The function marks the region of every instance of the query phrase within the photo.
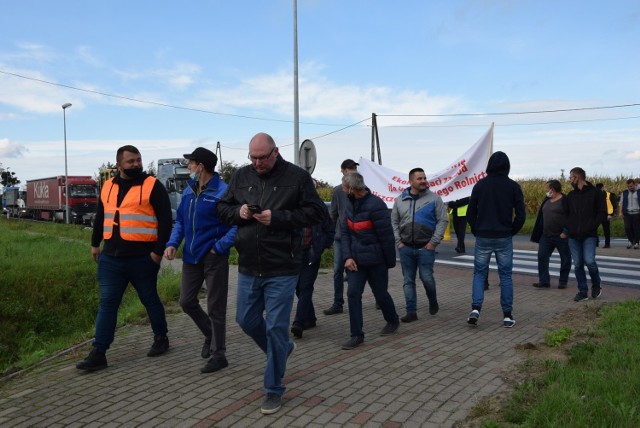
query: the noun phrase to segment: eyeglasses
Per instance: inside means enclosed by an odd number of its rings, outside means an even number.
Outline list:
[[[253,162],[261,161],[265,161],[270,158],[273,153],[275,149],[275,146],[267,155],[258,157],[253,156],[250,154],[248,154],[248,159],[252,161]]]

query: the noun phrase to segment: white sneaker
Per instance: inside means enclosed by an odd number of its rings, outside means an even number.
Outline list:
[[[476,325],[478,321],[480,314],[481,313],[477,310],[475,309],[471,311],[468,318],[467,323],[472,325]]]
[[[515,319],[509,317],[505,317],[503,320],[503,326],[506,328],[512,328],[515,324],[516,323]]]
[[[629,241],[627,247],[625,248],[629,249],[632,248],[633,244],[631,241]]]

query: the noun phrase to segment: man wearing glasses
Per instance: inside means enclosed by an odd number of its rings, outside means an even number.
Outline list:
[[[264,377],[264,385],[266,396],[261,408],[262,414],[273,414],[280,409],[285,388],[280,381],[284,375],[288,358],[295,349],[295,343],[289,339],[288,328],[298,276],[301,268],[303,228],[323,222],[326,210],[316,191],[310,174],[282,158],[272,137],[264,133],[259,133],[252,138],[249,145],[249,157],[251,164],[241,168],[232,176],[227,191],[219,203],[217,209],[218,216],[223,223],[238,226],[235,246],[238,252],[238,283],[236,320],[245,333],[255,341],[267,356]]]

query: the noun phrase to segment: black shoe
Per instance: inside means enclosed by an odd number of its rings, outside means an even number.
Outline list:
[[[279,411],[282,405],[282,397],[274,393],[267,393],[265,398],[261,406],[261,413],[267,415],[273,414]]]
[[[533,283],[533,287],[540,289],[545,288],[550,288],[550,284],[548,283]]]
[[[465,253],[465,250],[457,247],[455,249],[456,253]]]
[[[399,323],[387,323],[383,328],[380,333],[381,336],[388,336],[394,334],[397,330],[399,326]]]
[[[429,308],[429,312],[431,315],[435,315],[438,313],[439,309],[439,304],[437,303],[433,304],[430,304]]]
[[[578,292],[574,298],[574,301],[579,302],[588,300],[588,294],[584,292]]]
[[[408,312],[405,316],[401,317],[401,321],[407,323],[415,321],[418,319],[417,314],[416,312]]]
[[[339,306],[335,304],[322,312],[326,315],[331,315],[336,314],[343,313],[343,309],[342,306]]]
[[[606,244],[602,247],[605,248],[610,248],[610,244]]]
[[[558,287],[558,289],[566,289],[567,287],[567,283],[565,282],[559,282]]]
[[[364,341],[364,337],[362,336],[352,336],[350,339],[342,344],[342,349],[345,350],[351,350],[362,344]]]
[[[381,310],[381,308],[379,304],[378,303],[377,301],[375,305],[376,310]]]
[[[303,330],[306,330],[314,328],[317,326],[317,322],[316,321],[312,321],[312,322],[305,325],[303,325]]]
[[[487,281],[485,281],[484,286],[484,290],[486,290],[484,291],[489,290],[489,282]]]
[[[201,357],[205,359],[210,357],[211,355],[211,339],[209,338],[207,339],[206,339],[202,347],[201,353]]]
[[[291,328],[291,332],[295,338],[302,338],[303,334],[303,329],[300,325],[294,324]]]
[[[219,358],[213,357],[200,369],[201,373],[210,373],[215,372],[227,367],[228,365],[226,358]]]
[[[477,309],[473,309],[470,313],[468,319],[467,318],[467,323],[473,325],[477,325],[479,319],[480,313],[481,312]]]
[[[591,293],[591,297],[595,299],[596,298],[600,297],[602,293],[602,290],[600,286],[593,286],[592,289]]]
[[[165,336],[154,336],[154,342],[151,347],[147,354],[148,357],[153,357],[161,355],[165,353],[169,348],[169,339]]]
[[[88,356],[82,361],[76,364],[76,368],[81,370],[90,371],[97,371],[108,367],[105,353],[100,352],[94,347],[90,352]]]

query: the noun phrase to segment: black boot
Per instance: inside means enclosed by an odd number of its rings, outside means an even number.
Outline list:
[[[76,365],[77,369],[88,371],[95,371],[107,368],[107,362],[105,353],[100,352],[95,348],[93,348],[87,357]]]
[[[158,356],[164,354],[169,348],[169,339],[165,336],[154,336],[154,342],[151,347],[146,356],[153,357]]]

